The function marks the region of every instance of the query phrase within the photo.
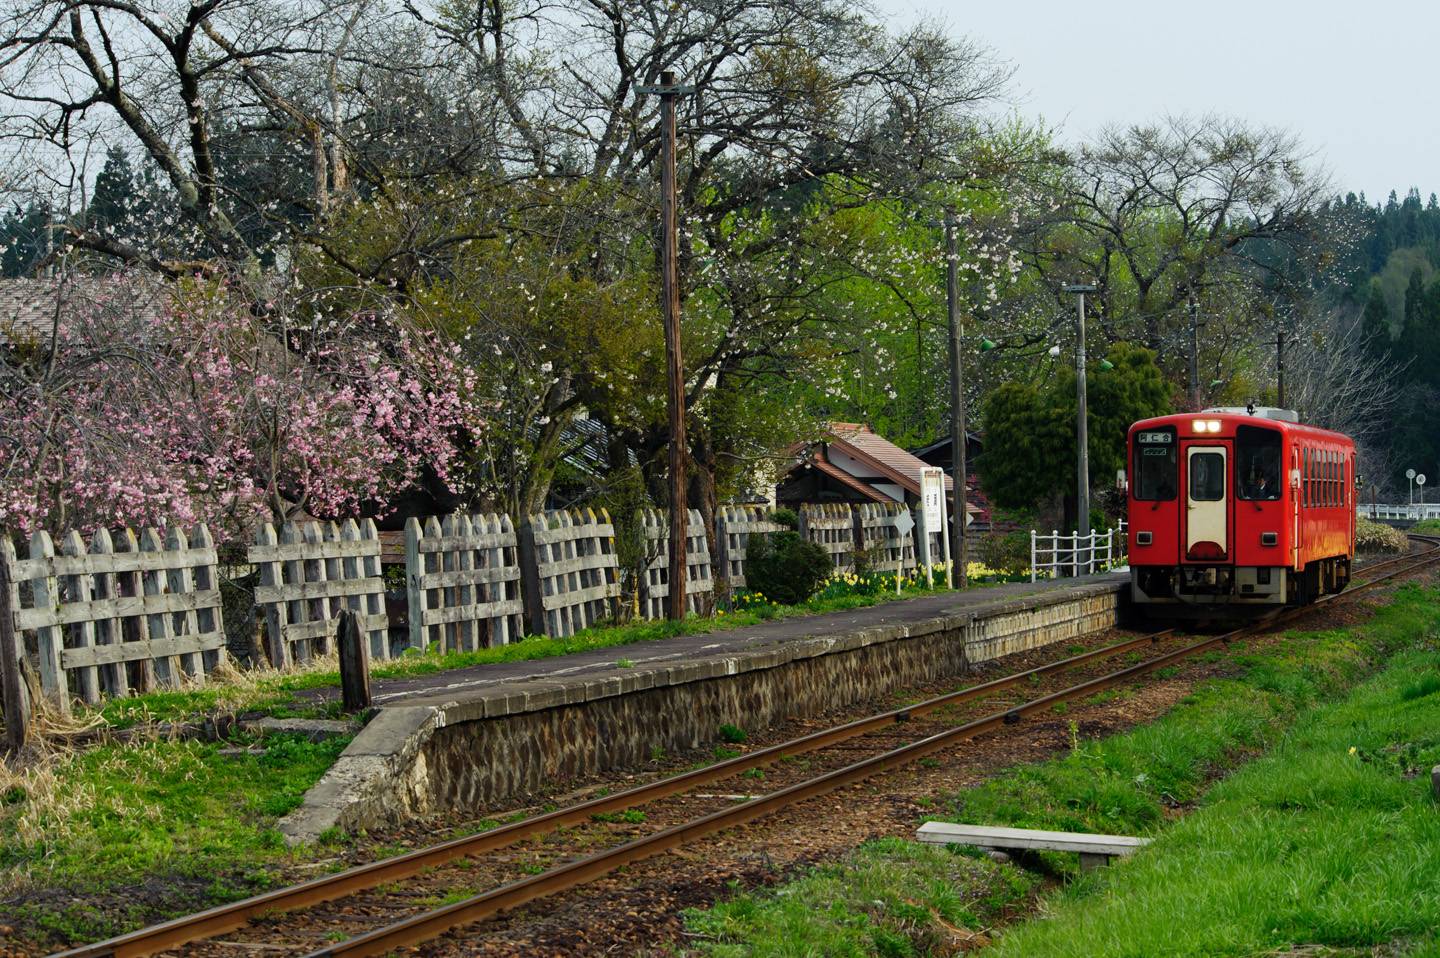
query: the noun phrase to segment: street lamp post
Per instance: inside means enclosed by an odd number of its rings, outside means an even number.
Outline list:
[[[1077,446],[1076,497],[1077,519],[1077,536],[1081,524],[1089,532],[1088,430],[1087,415],[1085,336],[1085,294],[1096,291],[1098,287],[1088,284],[1072,284],[1064,287],[1062,291],[1076,295],[1077,321],[1076,373],[1077,379],[1077,420],[1076,424]]]

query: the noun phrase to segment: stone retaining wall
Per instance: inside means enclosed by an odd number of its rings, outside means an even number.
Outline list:
[[[753,650],[642,668],[606,670],[560,680],[531,680],[493,688],[465,700],[430,706],[383,709],[281,827],[292,841],[311,840],[327,828],[355,829],[397,822],[445,808],[477,813],[560,782],[649,761],[657,748],[671,753],[715,742],[721,723],[759,730],[790,718],[807,717],[964,672],[975,663],[1087,634],[1117,624],[1124,583],[1097,583],[992,603],[920,622],[804,639]]]

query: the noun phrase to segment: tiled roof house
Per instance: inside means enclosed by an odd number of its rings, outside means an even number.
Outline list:
[[[920,471],[927,463],[859,423],[830,423],[822,441],[797,449],[797,462],[780,478],[775,496],[781,505],[824,502],[901,502],[914,506],[920,499]],[[966,502],[973,521],[978,521],[976,506]],[[953,489],[953,481],[947,476],[945,480],[947,492]]]

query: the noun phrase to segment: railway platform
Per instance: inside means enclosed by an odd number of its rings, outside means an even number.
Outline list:
[[[309,841],[331,827],[354,830],[459,807],[477,811],[510,802],[566,779],[643,763],[659,750],[677,751],[717,741],[722,723],[754,730],[964,672],[983,661],[1090,633],[1116,624],[1128,589],[1128,575],[1110,574],[1073,579],[983,587],[699,635],[682,636],[543,659],[498,663],[373,683],[376,713],[331,769],[280,826],[291,841]]]

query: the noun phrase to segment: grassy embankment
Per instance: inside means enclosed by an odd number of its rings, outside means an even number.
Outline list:
[[[0,943],[19,934],[30,948],[88,941],[208,904],[242,897],[272,883],[280,866],[294,859],[273,824],[292,809],[347,744],[347,738],[314,743],[292,736],[274,734],[257,743],[243,736],[226,743],[167,740],[103,745],[38,763],[17,774],[0,769]]]
[[[1073,880],[1044,907],[1048,916],[1003,933],[995,952],[1006,955],[1279,954],[1294,946],[1365,947],[1428,937],[1440,926],[1440,821],[1429,793],[1428,771],[1440,758],[1440,591],[1407,586],[1371,622],[1345,630],[1293,634],[1235,657],[1241,670],[1235,677],[1205,681],[1165,717],[1123,735],[1077,744],[1064,758],[1012,770],[976,788],[938,799],[932,819],[1157,836],[1155,845],[1131,861]],[[936,850],[896,840],[885,851],[895,909],[865,890],[864,860],[802,878],[776,892],[749,893],[688,917],[690,929],[705,936],[695,951],[714,955],[928,954],[935,918],[954,919],[923,898]],[[1010,884],[975,884],[985,875],[971,872],[972,897],[1014,887],[1014,866],[1002,867]],[[1050,865],[1074,873],[1073,856],[1052,856]]]

